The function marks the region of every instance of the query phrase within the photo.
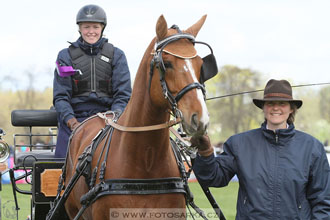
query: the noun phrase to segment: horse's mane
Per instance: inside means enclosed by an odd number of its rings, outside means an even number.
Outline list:
[[[154,48],[154,47],[156,40],[156,36],[151,42],[145,52],[142,58],[138,69],[136,75],[133,87],[133,92],[134,94],[134,90],[138,90],[141,86],[143,83],[140,82],[141,80],[145,82],[146,86],[148,86],[148,82],[146,78],[148,77],[148,74],[144,74],[147,73],[148,65],[149,65],[148,60]]]
[[[139,111],[142,109],[146,110],[150,108],[146,107],[150,104],[149,82],[150,74],[150,63],[153,55],[152,54],[156,40],[156,36],[151,42],[145,52],[142,58],[135,78],[132,92],[131,97],[128,103],[122,116],[119,120],[119,124],[120,123],[127,126],[143,126],[137,122],[136,118],[131,117],[135,117],[131,113]],[[158,121],[160,118],[157,119],[158,123],[163,123],[164,118],[162,117],[162,121]]]

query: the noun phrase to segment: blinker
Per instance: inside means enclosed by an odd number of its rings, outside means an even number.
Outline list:
[[[215,57],[213,53],[212,53],[202,58],[203,62],[203,64],[201,68],[201,71],[200,82],[203,83],[208,80],[212,78],[218,73],[218,69]]]
[[[160,42],[157,43],[156,50],[158,52],[155,57],[155,62],[159,64],[158,65],[160,68],[162,73],[165,74],[166,69],[163,62],[162,57],[162,53],[163,51],[167,52],[169,51],[164,50],[165,46],[174,41],[182,38],[186,38],[190,40],[193,44],[202,44],[208,47],[209,48],[211,53],[203,58],[202,57],[203,63],[203,64],[201,68],[200,83],[204,84],[206,81],[214,77],[218,72],[218,68],[215,56],[214,57],[213,51],[210,45],[204,42],[199,41],[195,41],[194,37],[188,34],[176,34],[164,39]],[[170,53],[171,54],[175,56],[179,57],[181,56]]]
[[[203,63],[203,64],[201,68],[200,82],[203,84],[204,84],[204,82],[212,78],[218,73],[218,69],[216,59],[213,53],[213,51],[210,45],[204,42],[199,41],[195,41],[195,43],[203,44],[209,48],[211,52],[211,53],[203,58],[202,57]]]

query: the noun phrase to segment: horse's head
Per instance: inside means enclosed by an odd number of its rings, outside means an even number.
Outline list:
[[[175,24],[169,30],[164,16],[159,17],[156,27],[157,40],[153,52],[153,56],[150,67],[150,95],[153,103],[163,108],[170,109],[175,116],[181,118],[184,130],[190,135],[200,135],[205,133],[209,123],[209,116],[205,101],[205,93],[204,82],[217,73],[217,68],[211,47],[205,43],[196,41],[195,38],[206,19],[206,14],[199,21],[183,32]],[[211,51],[210,55],[203,59],[198,56],[194,46],[197,42],[209,47]]]

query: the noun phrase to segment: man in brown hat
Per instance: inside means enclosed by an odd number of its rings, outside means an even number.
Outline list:
[[[265,121],[260,128],[234,135],[224,143],[224,151],[219,157],[214,157],[213,150],[208,136],[193,137],[191,140],[192,146],[199,150],[193,168],[195,174],[199,181],[205,186],[222,187],[227,185],[235,174],[239,180],[239,188],[236,219],[330,219],[330,170],[324,147],[317,139],[303,132],[296,130],[293,123],[297,109],[302,106],[302,101],[293,99],[291,86],[288,81],[270,79],[265,87],[263,99],[253,99],[253,103],[259,108],[263,110]]]

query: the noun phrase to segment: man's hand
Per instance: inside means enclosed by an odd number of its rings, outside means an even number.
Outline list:
[[[72,131],[77,127],[79,127],[77,126],[81,123],[79,122],[78,122],[76,118],[72,118],[68,120],[67,125],[70,129]]]
[[[202,156],[209,156],[214,153],[213,145],[212,147],[209,137],[206,135],[202,135],[204,136],[194,136],[190,139],[191,145],[191,147],[194,147],[198,149],[198,153]]]

